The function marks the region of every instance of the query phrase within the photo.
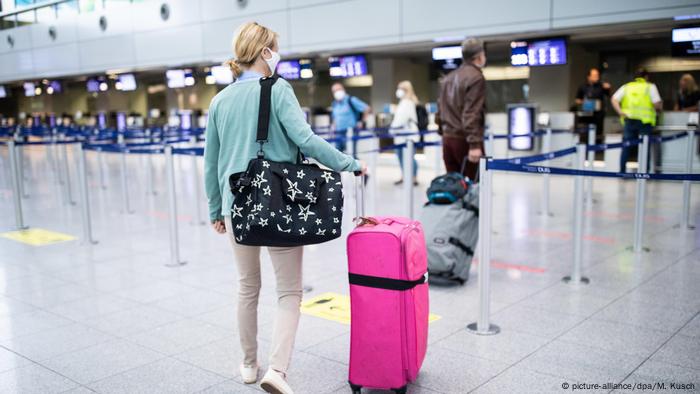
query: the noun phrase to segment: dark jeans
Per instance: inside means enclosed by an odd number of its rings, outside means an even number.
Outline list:
[[[625,119],[625,122],[623,132],[623,140],[635,139],[646,134],[650,134],[652,130],[652,125],[643,123],[639,120],[633,119]],[[632,147],[623,147],[620,158],[620,172],[625,173],[626,171],[626,166],[631,148]],[[648,172],[648,168],[639,168],[637,172]],[[649,162],[649,154],[647,157],[647,165]],[[637,146],[641,150],[641,144]]]
[[[443,137],[443,158],[447,172],[454,172],[461,173],[473,181],[475,180],[479,169],[479,162],[474,163],[466,160],[469,150],[469,145],[464,138],[458,137]],[[483,155],[484,147],[482,142],[481,149]],[[462,164],[466,161],[463,172],[462,170]]]
[[[397,149],[396,151],[399,162],[402,171],[403,173],[403,156],[404,150],[402,149]],[[418,165],[414,155],[413,160],[413,166],[412,170],[413,174],[413,178],[417,178]]]

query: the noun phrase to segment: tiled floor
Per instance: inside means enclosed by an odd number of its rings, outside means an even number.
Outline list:
[[[635,183],[595,179],[595,204],[586,208],[583,273],[592,279],[590,285],[566,285],[559,279],[571,271],[572,178],[552,177],[552,217],[538,216],[541,181],[535,176],[496,173],[494,179],[492,294],[492,319],[503,331],[496,336],[476,336],[463,329],[478,316],[477,266],[473,266],[471,280],[461,288],[431,288],[431,310],[443,318],[431,324],[429,351],[418,380],[410,387],[410,393],[561,393],[563,383],[691,383],[700,388],[700,232],[675,229],[681,209],[681,185],[667,182],[648,183],[644,244],[652,250],[637,256],[626,250],[632,239]],[[128,157],[132,214],[123,214],[118,157],[105,156],[109,172],[106,190],[100,189],[95,153],[88,154],[93,220],[98,245],[84,245],[80,240],[34,247],[0,237],[0,393],[260,393],[258,387],[242,385],[236,368],[240,359],[235,315],[236,273],[227,239],[196,223],[191,158],[177,159],[180,252],[187,265],[169,268],[168,230],[163,161],[156,157],[155,196],[146,194],[145,156]],[[304,315],[301,321],[289,382],[300,393],[346,393],[349,326]],[[26,149],[27,198],[23,200],[27,224],[82,238],[80,205],[68,205],[43,147]],[[308,297],[328,291],[348,293],[343,239],[307,248],[305,259],[305,284],[313,288]],[[265,365],[275,305],[272,271],[264,256],[260,320],[260,357]],[[401,189],[392,185],[398,169],[384,164],[379,171],[378,214],[401,214]],[[5,147],[0,150],[0,232],[13,229],[14,224]],[[695,185],[692,205],[695,222],[700,223],[700,189]],[[75,164],[71,159],[73,198],[78,201]],[[428,169],[420,172],[423,186],[433,173]],[[424,199],[421,187],[415,198],[418,208]],[[347,198],[346,222],[353,202]]]

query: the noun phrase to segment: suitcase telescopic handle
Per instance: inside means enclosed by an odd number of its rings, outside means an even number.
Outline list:
[[[365,177],[368,175],[364,175],[360,172],[356,170],[354,179],[355,191],[355,216],[354,220],[356,224],[359,224],[361,218],[365,216]]]

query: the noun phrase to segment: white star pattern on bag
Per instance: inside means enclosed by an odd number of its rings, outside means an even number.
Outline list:
[[[240,243],[242,241],[242,237],[236,237],[236,241]]]
[[[321,176],[326,180],[324,181],[329,182],[334,179],[333,176],[334,175],[330,172],[323,172],[325,173]]]
[[[286,221],[287,225],[288,224],[293,220],[291,216],[292,215],[286,214],[288,215],[284,215],[283,217]]]
[[[288,174],[288,170],[285,168],[284,167],[283,172],[284,174]]]
[[[325,229],[321,230],[323,229],[318,229],[317,233],[316,234],[316,235],[325,236],[325,231],[326,231]]]
[[[309,200],[311,204],[315,204],[317,200],[317,197],[313,196],[309,198]]]
[[[334,218],[333,217],[334,223],[339,223],[339,218],[335,217]]]
[[[237,207],[234,203],[232,210],[231,209],[232,215],[232,219],[236,217],[242,217],[241,210],[242,212],[243,207]]]
[[[291,211],[292,210],[291,206],[287,205],[286,208],[287,211]]]
[[[336,212],[335,211],[337,210],[335,206],[332,206],[331,210],[332,208],[332,211]]]
[[[299,229],[299,233],[300,235],[304,235],[307,232],[303,227]]]
[[[308,200],[310,200],[314,197],[313,194],[314,193],[308,192],[307,192],[305,196]]]
[[[260,218],[259,226],[260,225],[262,227],[266,227],[268,224],[268,219],[266,219]]]
[[[322,223],[322,219],[318,218],[317,220],[316,218],[316,224],[319,225]]]
[[[246,230],[250,230],[250,225],[248,224],[246,224]]]
[[[270,216],[272,217],[276,217],[274,216],[276,215],[274,211],[272,211],[271,213],[270,211]]]
[[[306,174],[305,173],[303,170],[301,170],[297,171],[297,175],[296,173],[297,178],[302,179],[304,178]]]
[[[315,187],[315,180],[310,180],[310,186],[311,188]]]
[[[263,190],[264,195],[271,195],[271,189],[269,185],[267,185]]]
[[[337,232],[337,230],[336,229],[332,229],[332,234],[336,234]]]
[[[270,166],[269,162],[265,161],[263,161],[262,165],[264,166],[262,167],[269,168]]]
[[[248,195],[247,198],[245,205],[248,206],[252,203],[252,196],[250,195]]]
[[[267,181],[264,177],[264,171],[260,171],[262,172],[260,174],[256,174],[256,176],[255,180],[252,181],[253,186],[257,187],[258,188],[263,184],[261,183],[266,183]]]
[[[236,227],[236,229],[240,229],[239,230],[243,228],[243,225],[241,224],[237,224]]]
[[[328,192],[332,192],[336,189],[333,188],[330,188],[329,187]]]
[[[288,195],[292,201],[294,201],[297,194],[301,194],[302,193],[298,188],[297,183],[298,185],[298,182],[294,182],[292,183],[289,179],[285,180],[288,182],[289,186],[288,191]]]
[[[277,226],[278,231],[287,233],[291,233],[291,229],[287,229],[287,230],[281,228],[281,227],[278,223]]]
[[[308,205],[304,208],[300,203],[299,205],[300,211],[298,214],[298,216],[304,220],[306,222],[308,218],[309,215],[316,215],[314,212],[310,211],[310,205]]]

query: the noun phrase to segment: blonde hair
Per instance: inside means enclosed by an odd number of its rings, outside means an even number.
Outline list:
[[[415,93],[413,86],[411,82],[407,80],[406,80],[399,82],[398,87],[398,88],[403,90],[405,91],[405,95],[404,97],[411,100],[418,105],[419,101],[419,100],[416,94]]]
[[[696,82],[694,78],[691,74],[686,73],[681,76],[681,81],[685,81],[685,88],[683,89],[685,94],[692,93],[698,91],[698,87]]]
[[[234,58],[226,62],[231,69],[235,77],[239,77],[244,68],[250,68],[261,54],[264,48],[272,48],[278,36],[278,34],[270,29],[255,22],[247,22],[239,27],[234,36],[232,45],[233,47]]]

